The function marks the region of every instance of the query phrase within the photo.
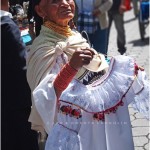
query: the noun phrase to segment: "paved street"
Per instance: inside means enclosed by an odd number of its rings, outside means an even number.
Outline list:
[[[147,37],[145,41],[144,42],[140,40],[139,28],[137,19],[134,19],[133,10],[130,11],[125,13],[124,20],[125,20],[125,24],[127,47],[127,51],[126,55],[134,57],[139,66],[143,66],[145,69],[150,80],[150,69],[149,71],[150,65],[150,58],[149,39],[149,27],[146,28]],[[129,107],[130,115],[132,126],[133,136],[134,140],[135,150],[149,150],[150,134],[149,122],[145,119],[144,119],[142,115],[137,112],[130,106]],[[113,23],[112,29],[111,27],[109,46],[108,47],[108,55],[112,56],[120,54],[117,52],[116,39],[116,31]]]

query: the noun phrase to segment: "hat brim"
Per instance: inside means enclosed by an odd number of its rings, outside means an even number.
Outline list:
[[[96,58],[91,60],[90,64],[82,66],[85,68],[90,71],[95,72],[99,72],[107,68],[108,68],[108,64],[105,59],[105,56],[101,54],[96,54],[99,56],[97,57]]]

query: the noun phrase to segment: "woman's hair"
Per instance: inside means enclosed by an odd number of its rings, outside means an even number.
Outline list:
[[[39,4],[41,0],[33,0],[35,5]]]

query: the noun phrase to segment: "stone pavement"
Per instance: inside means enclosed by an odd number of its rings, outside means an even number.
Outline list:
[[[126,55],[131,56],[135,59],[138,64],[139,65],[144,67],[147,74],[150,80],[150,58],[149,39],[149,25],[146,29],[146,33],[147,33],[146,37],[147,37],[144,42],[140,40],[139,28],[137,19],[134,19],[133,10],[130,11],[125,13],[124,19],[125,21],[126,39],[127,45],[126,43],[127,48],[127,52]],[[133,138],[134,140],[135,150],[148,150],[150,149],[149,145],[150,139],[150,127],[149,129],[150,122],[143,118],[143,116],[137,112],[130,106],[129,107],[130,117],[132,126]],[[108,55],[112,56],[120,54],[117,52],[116,39],[116,31],[113,23],[110,34],[110,37],[108,49]]]

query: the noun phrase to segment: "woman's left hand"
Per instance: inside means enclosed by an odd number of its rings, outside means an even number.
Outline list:
[[[126,10],[126,6],[124,5],[120,5],[119,10],[120,14],[123,14]]]

